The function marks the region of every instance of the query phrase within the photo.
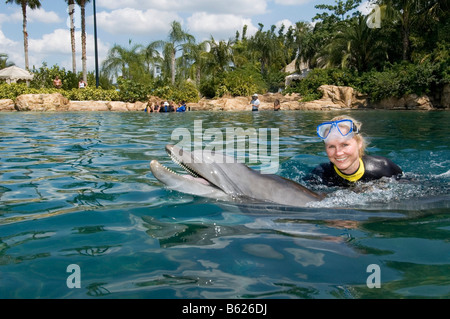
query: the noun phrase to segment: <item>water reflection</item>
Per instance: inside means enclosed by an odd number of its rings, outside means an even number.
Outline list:
[[[171,140],[171,131],[180,126],[193,132],[194,120],[202,120],[203,128],[280,128],[280,175],[301,182],[303,176],[320,162],[327,160],[322,142],[315,137],[315,125],[342,112],[216,113],[191,112],[180,116],[143,116],[139,113],[115,114],[0,114],[0,272],[3,277],[0,297],[57,298],[61,296],[99,298],[330,298],[445,298],[449,296],[449,234],[450,228],[448,114],[439,112],[348,112],[363,123],[364,134],[370,138],[370,154],[387,156],[398,162],[407,175],[405,182],[385,181],[358,189],[316,189],[329,195],[324,201],[303,209],[266,205],[221,203],[165,190],[149,172],[150,159],[169,161],[163,147]],[[82,270],[82,290],[68,291],[65,285],[67,264],[79,263]],[[368,289],[366,267],[370,264],[380,264],[382,289]]]
[[[27,244],[30,244],[31,242],[44,240],[52,237],[55,233],[51,231],[29,231],[3,237],[0,237],[0,265],[18,264],[27,261],[39,259],[49,257],[51,254],[48,252],[33,253],[30,251],[27,253],[21,253],[19,256],[16,252],[12,253],[8,253],[8,251],[13,250]]]

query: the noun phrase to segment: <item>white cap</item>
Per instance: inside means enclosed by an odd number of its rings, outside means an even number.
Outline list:
[[[168,102],[164,102],[164,106],[169,106],[169,103]]]
[[[258,97],[258,93],[257,95],[256,93],[251,96],[253,97]]]

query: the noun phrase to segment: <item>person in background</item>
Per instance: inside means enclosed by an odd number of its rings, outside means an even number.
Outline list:
[[[56,89],[61,89],[62,85],[62,81],[59,77],[58,74],[53,81],[53,84]]]
[[[144,112],[148,113],[152,113],[154,111],[153,108],[153,103],[148,103],[144,110]]]
[[[168,112],[175,112],[175,108],[174,103],[172,100],[169,102],[169,107]]]
[[[165,113],[170,112],[171,112],[170,109],[170,105],[167,101],[165,102],[161,102],[161,106],[159,110],[159,112]]]
[[[168,103],[163,101],[161,101],[159,109],[159,112],[166,112],[167,106],[166,108],[166,103],[168,107]]]
[[[252,107],[252,111],[257,111],[259,110],[260,102],[258,98],[258,94],[254,94],[252,97],[252,99],[250,103]]]
[[[186,112],[186,102],[184,100],[179,104],[181,105],[177,108],[176,112]]]
[[[361,133],[361,125],[363,124],[348,116],[338,116],[327,122],[321,123],[317,128],[317,134],[325,142],[325,148],[329,162],[318,165],[306,179],[310,182],[330,186],[342,186],[347,187],[352,185],[356,182],[366,182],[379,179],[383,177],[393,177],[399,179],[403,174],[402,169],[389,159],[381,156],[372,156],[364,154],[367,143]]]
[[[153,107],[153,112],[159,112],[160,111],[160,107],[158,103],[156,102]]]
[[[81,77],[78,84],[78,87],[81,89],[83,89],[87,87],[87,84]]]
[[[281,107],[280,102],[279,98],[278,100],[277,98],[274,102],[274,111],[279,111]]]

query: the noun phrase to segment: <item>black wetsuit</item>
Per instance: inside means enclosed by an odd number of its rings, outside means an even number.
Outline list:
[[[403,173],[400,167],[387,158],[379,156],[362,156],[363,167],[359,168],[364,170],[359,172],[363,175],[355,178],[353,175],[345,175],[341,171],[339,175],[334,166],[331,162],[321,164],[315,168],[307,178],[307,181],[314,184],[323,184],[329,186],[342,186],[346,187],[352,185],[354,182],[359,181],[366,182],[379,179],[383,177],[394,177],[398,179]]]

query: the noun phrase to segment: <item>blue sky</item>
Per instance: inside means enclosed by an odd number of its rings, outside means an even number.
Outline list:
[[[267,30],[271,25],[290,24],[300,21],[310,22],[318,11],[314,6],[318,4],[334,4],[336,0],[228,0],[224,1],[198,0],[96,0],[98,33],[99,57],[101,63],[113,45],[117,44],[128,47],[131,39],[133,44],[147,44],[156,40],[166,40],[170,27],[170,23],[175,20],[180,21],[184,29],[195,36],[198,42],[209,39],[211,35],[217,40],[228,39],[234,36],[237,30],[241,31],[244,24],[248,25],[248,35],[254,34],[261,22]],[[41,0],[42,7],[38,10],[28,10],[29,55],[30,67],[40,67],[44,61],[50,66],[56,64],[68,70],[72,70],[71,59],[70,34],[68,24],[67,3],[61,0]],[[24,67],[22,20],[22,14],[19,6],[14,4],[5,4],[5,0],[0,0],[0,53],[8,54],[8,60],[20,67]],[[93,4],[87,3],[86,10],[88,69],[94,70]],[[81,39],[79,18],[77,24],[77,70],[81,71]],[[76,5],[76,13],[81,13]]]

